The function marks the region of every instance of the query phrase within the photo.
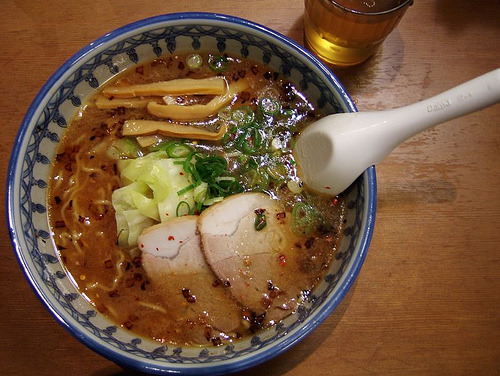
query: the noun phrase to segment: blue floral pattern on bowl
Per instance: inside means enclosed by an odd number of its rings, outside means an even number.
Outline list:
[[[293,82],[325,113],[356,111],[353,103],[339,82],[322,64],[301,47],[280,34],[248,21],[223,15],[200,13],[183,13],[155,17],[123,27],[97,40],[76,54],[51,77],[31,105],[20,129],[10,162],[7,192],[8,215],[12,242],[21,265],[26,276],[43,302],[62,324],[80,340],[95,351],[122,365],[143,371],[158,373],[179,372],[183,374],[221,374],[244,369],[274,357],[296,343],[322,322],[341,300],[353,282],[364,260],[372,234],[376,202],[376,188],[374,168],[368,169],[348,191],[348,211],[343,242],[335,261],[325,278],[296,312],[269,330],[257,333],[250,338],[222,347],[180,347],[160,344],[147,339],[139,338],[118,326],[96,311],[75,289],[58,259],[51,237],[46,202],[48,177],[56,149],[69,123],[86,99],[112,77],[126,69],[158,57],[188,51],[214,51],[249,58],[283,74]]]

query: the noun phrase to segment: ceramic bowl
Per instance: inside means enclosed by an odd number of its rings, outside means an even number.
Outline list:
[[[270,29],[243,19],[211,13],[181,13],[163,15],[136,22],[111,32],[89,44],[73,56],[52,75],[33,101],[20,127],[10,160],[7,193],[7,207],[10,233],[14,249],[29,283],[55,318],[81,342],[96,352],[124,367],[156,374],[174,373],[197,375],[215,375],[238,371],[269,360],[295,345],[318,326],[336,307],[352,285],[362,265],[371,239],[376,209],[376,179],[373,167],[368,169],[348,191],[348,214],[341,246],[329,271],[305,303],[297,311],[269,330],[263,331],[230,345],[219,347],[181,347],[161,344],[135,335],[104,317],[80,295],[60,263],[53,246],[47,211],[47,182],[56,149],[69,123],[82,103],[104,83],[124,69],[160,56],[189,51],[210,51],[241,56],[266,65],[286,76],[299,87],[318,108],[326,114],[337,112],[357,111],[351,99],[337,79],[322,63],[300,45]]]

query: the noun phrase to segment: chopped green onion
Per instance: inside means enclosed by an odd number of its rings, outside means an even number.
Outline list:
[[[249,125],[254,121],[255,117],[254,111],[253,111],[251,107],[247,106],[243,106],[236,109],[234,110],[231,115],[231,119],[241,126]]]
[[[126,137],[119,139],[115,140],[107,150],[107,155],[111,158],[116,160],[124,158],[136,158],[142,155],[140,148],[138,144],[134,139]]]
[[[231,138],[231,135],[228,133],[224,133],[221,139],[221,140],[224,145],[228,144]]]
[[[273,164],[272,164],[267,167],[267,171],[270,177],[276,180],[283,180],[287,177],[288,173],[286,166],[282,163],[275,163]]]
[[[209,199],[205,200],[203,203],[203,205],[208,206],[210,206],[218,202],[223,201],[223,197],[222,197],[218,196],[220,197],[216,197]]]
[[[191,212],[191,208],[189,204],[185,201],[180,201],[176,208],[176,217],[180,217],[182,215],[187,215],[185,214],[180,214],[180,210],[183,205],[187,206],[187,214],[192,214]]]
[[[232,116],[232,110],[231,106],[227,106],[218,111],[218,117],[223,120],[230,120]]]
[[[264,190],[268,188],[269,184],[269,177],[267,173],[257,168],[249,171],[245,174],[248,180],[248,186],[262,190]]]
[[[241,185],[234,176],[229,176],[228,165],[226,159],[217,155],[206,155],[195,152],[191,152],[182,163],[184,171],[189,174],[193,183],[177,192],[180,195],[194,188],[194,197],[197,204],[197,209],[200,213],[203,206],[217,202],[218,198],[222,199],[227,196],[244,191]]]
[[[278,113],[280,111],[281,107],[280,103],[275,99],[269,97],[265,97],[260,100],[259,105],[262,111],[265,115],[274,115]]]
[[[150,148],[150,151],[157,151],[162,150],[166,151],[167,155],[172,158],[178,158],[185,157],[194,151],[192,147],[184,143],[176,141],[168,140],[170,141],[165,141],[155,145]]]
[[[282,107],[281,112],[284,116],[291,117],[295,115],[295,110],[293,109],[287,108],[283,108]]]
[[[191,69],[197,69],[201,67],[203,63],[203,58],[198,54],[189,54],[191,55],[187,56],[186,61],[187,66]]]
[[[223,157],[216,155],[208,155],[210,156],[196,158],[196,162],[195,167],[199,175],[201,180],[208,183],[212,180],[221,175],[228,167],[227,162]]]
[[[259,209],[255,210],[256,217],[254,221],[254,227],[256,231],[260,231],[265,228],[267,224],[267,220],[265,214],[264,215],[265,210],[263,209]]]
[[[193,148],[185,144],[176,143],[172,143],[166,150],[167,154],[172,158],[180,158],[187,157],[190,153],[194,151]]]
[[[232,182],[236,180],[236,178],[231,176],[228,176],[224,177],[220,177],[213,179],[217,182],[226,181],[230,181]]]
[[[178,191],[177,190],[177,195],[180,196],[194,189],[196,186],[195,184],[191,184],[187,186]]]
[[[299,202],[294,205],[292,212],[292,222],[291,224],[293,232],[299,235],[305,235],[309,234],[312,230],[314,223],[315,218],[315,214],[313,208],[309,205],[303,202]]]
[[[258,166],[258,164],[254,157],[249,157],[245,155],[243,155],[240,159],[243,164],[241,170],[244,172],[251,171],[249,170],[256,169]],[[244,159],[245,157],[245,161]]]
[[[194,199],[197,203],[201,203],[206,199],[208,187],[208,184],[204,182],[203,182],[194,188],[194,192],[193,193]]]
[[[243,154],[239,151],[234,151],[226,153],[226,157],[231,158],[235,158],[243,156]]]
[[[196,206],[196,211],[197,209],[198,214],[202,212],[203,210],[204,200],[203,202],[201,201],[199,202],[198,202]]]
[[[294,180],[290,180],[287,182],[287,186],[290,191],[295,194],[298,194],[302,192],[302,182]]]
[[[255,127],[249,127],[236,139],[236,147],[241,151],[246,154],[255,154],[263,147],[262,140],[262,135],[261,130]]]
[[[210,55],[208,61],[209,68],[216,72],[223,72],[227,70],[229,65],[229,62],[226,56],[220,55]]]

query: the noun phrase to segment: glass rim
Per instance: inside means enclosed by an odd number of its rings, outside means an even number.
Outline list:
[[[373,16],[382,15],[388,14],[394,12],[403,8],[407,6],[411,6],[413,4],[413,0],[406,0],[404,1],[400,4],[390,9],[382,11],[370,12],[361,11],[353,9],[350,8],[344,5],[339,4],[336,0],[329,0],[330,3],[347,12],[359,15]]]

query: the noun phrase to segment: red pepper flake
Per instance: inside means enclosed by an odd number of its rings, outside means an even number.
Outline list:
[[[269,298],[263,297],[261,300],[261,302],[262,306],[266,309],[270,307],[272,303],[272,302]]]
[[[214,346],[218,346],[222,345],[222,339],[221,341],[220,337],[213,337],[211,341]]]
[[[335,197],[332,201],[332,206],[334,206],[338,205],[339,202],[338,197]]]
[[[187,288],[183,288],[182,290],[182,294],[184,298],[185,298],[187,302],[192,303],[196,302],[196,296],[193,294],[191,294],[190,289]]]
[[[178,173],[181,175],[185,175],[184,174],[182,171]]]
[[[332,188],[329,186],[325,186],[325,190],[326,189],[330,190]]]
[[[168,235],[168,240],[171,241],[175,240],[174,236],[170,235],[169,237]]]
[[[286,264],[286,256],[284,254],[280,254],[279,259],[278,257],[279,261],[279,262],[281,266],[285,266]]]
[[[142,261],[141,257],[136,257],[133,259],[133,263],[135,267],[140,267],[142,262]]]
[[[312,246],[315,240],[314,237],[309,237],[305,242],[304,244],[306,248],[306,249],[310,249]]]
[[[61,228],[65,227],[65,221],[63,220],[59,220],[55,222],[55,227],[57,228]]]
[[[140,248],[144,248],[145,246],[142,242],[140,245]]]

